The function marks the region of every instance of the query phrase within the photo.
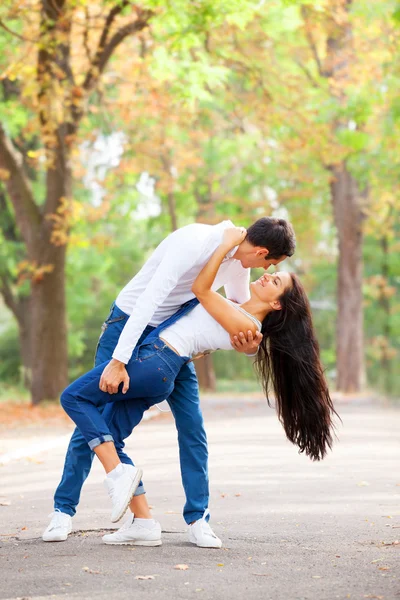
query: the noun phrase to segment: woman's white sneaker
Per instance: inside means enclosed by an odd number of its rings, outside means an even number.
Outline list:
[[[128,464],[120,463],[114,470],[109,473],[104,481],[104,484],[112,501],[113,509],[112,507],[111,521],[116,522],[122,518],[125,513],[132,498],[140,482],[142,475],[142,470]]]
[[[132,513],[124,524],[115,533],[104,535],[102,539],[105,544],[118,545],[156,546],[162,545],[161,536],[161,524],[151,519],[134,519],[134,515]]]
[[[215,534],[206,520],[209,513],[207,509],[202,518],[198,520],[189,526],[189,542],[195,544],[199,547],[216,548],[221,548],[222,542]]]
[[[72,530],[72,520],[69,514],[63,513],[56,509],[50,516],[52,517],[50,523],[44,532],[42,536],[43,541],[48,542],[65,541]]]

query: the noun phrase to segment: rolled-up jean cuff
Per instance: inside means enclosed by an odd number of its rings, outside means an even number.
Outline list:
[[[143,485],[144,484],[140,485],[139,486],[136,491],[133,497],[139,496],[145,494],[146,492]]]
[[[108,442],[114,442],[114,440],[112,436],[108,434],[106,435],[97,437],[88,442],[89,448],[93,451],[95,448],[103,443]]]

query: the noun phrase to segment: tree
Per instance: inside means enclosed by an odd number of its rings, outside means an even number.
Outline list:
[[[84,3],[78,8],[85,9],[85,22],[74,26],[78,11],[75,4],[69,5],[65,0],[43,1],[38,4],[37,13],[33,15],[33,27],[26,30],[37,52],[37,62],[35,68],[31,64],[31,77],[29,83],[34,89],[33,93],[21,88],[18,100],[23,103],[25,93],[31,96],[28,108],[40,141],[40,156],[44,163],[43,201],[35,199],[35,191],[24,163],[23,151],[11,137],[4,122],[0,124],[0,166],[3,181],[13,208],[16,223],[26,249],[25,269],[30,273],[30,348],[32,376],[31,386],[32,400],[34,404],[46,399],[55,399],[67,382],[67,336],[65,316],[65,262],[69,225],[70,203],[72,196],[72,172],[71,157],[78,142],[77,134],[88,105],[91,92],[95,89],[107,64],[117,47],[127,37],[143,30],[153,15],[152,10],[143,10],[130,4],[127,0],[106,5],[109,12],[95,23],[101,26],[100,35],[91,52],[88,45],[92,27],[89,9]],[[88,55],[86,70],[80,73],[74,71],[72,63],[72,35],[79,26]],[[2,287],[12,295],[11,287]],[[126,17],[122,14],[128,10],[130,14]],[[8,33],[12,29],[3,24]]]
[[[6,120],[0,123],[0,173],[25,250],[24,275],[30,279],[30,348],[32,375],[31,389],[33,402],[37,403],[44,399],[55,399],[67,381],[67,337],[65,317],[65,265],[71,218],[71,201],[73,194],[73,169],[78,147],[89,121],[90,109],[96,93],[103,99],[105,93],[115,100],[118,93],[105,76],[111,58],[116,56],[122,43],[128,39],[134,40],[130,47],[133,55],[140,56],[142,48],[141,34],[151,22],[158,47],[157,62],[172,67],[175,55],[168,55],[162,44],[168,39],[174,48],[182,53],[180,68],[187,81],[180,85],[180,93],[188,99],[202,89],[210,74],[205,60],[204,40],[209,29],[220,26],[228,19],[243,23],[250,18],[253,11],[252,3],[244,0],[194,3],[183,0],[170,5],[154,0],[141,7],[128,0],[106,0],[90,3],[85,0],[39,0],[35,3],[9,3],[1,8],[0,17],[4,53],[1,59],[4,78],[17,82],[13,105],[24,118],[22,123],[14,124],[15,136]],[[171,191],[169,198],[173,227],[177,225]],[[9,280],[2,291],[15,293]],[[31,177],[26,165],[28,161],[36,176]],[[29,141],[34,139],[35,148],[27,151]]]

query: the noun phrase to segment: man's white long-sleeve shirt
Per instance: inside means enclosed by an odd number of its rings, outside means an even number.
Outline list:
[[[216,225],[194,224],[186,226],[174,232],[161,242],[142,268],[122,290],[116,300],[116,305],[130,316],[121,334],[113,354],[114,358],[126,364],[131,357],[133,350],[146,326],[157,326],[176,312],[181,305],[194,297],[191,287],[198,274],[208,261],[222,240],[224,230],[235,225],[230,221],[224,221]],[[239,303],[245,303],[250,297],[249,291],[250,269],[243,268],[240,262],[232,257],[238,248],[234,248],[224,260],[216,276],[212,289],[217,290],[224,286],[226,297]]]

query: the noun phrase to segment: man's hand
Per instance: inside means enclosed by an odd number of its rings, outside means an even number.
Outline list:
[[[247,333],[247,340],[243,332],[239,332],[237,336],[231,337],[231,344],[234,349],[240,352],[251,355],[256,353],[263,337],[261,333],[257,331],[254,337],[250,329]]]
[[[129,387],[130,378],[126,370],[125,364],[115,359],[112,359],[102,372],[99,387],[103,392],[107,392],[110,394],[114,394],[118,392],[119,385],[123,382],[122,393],[126,393]]]

